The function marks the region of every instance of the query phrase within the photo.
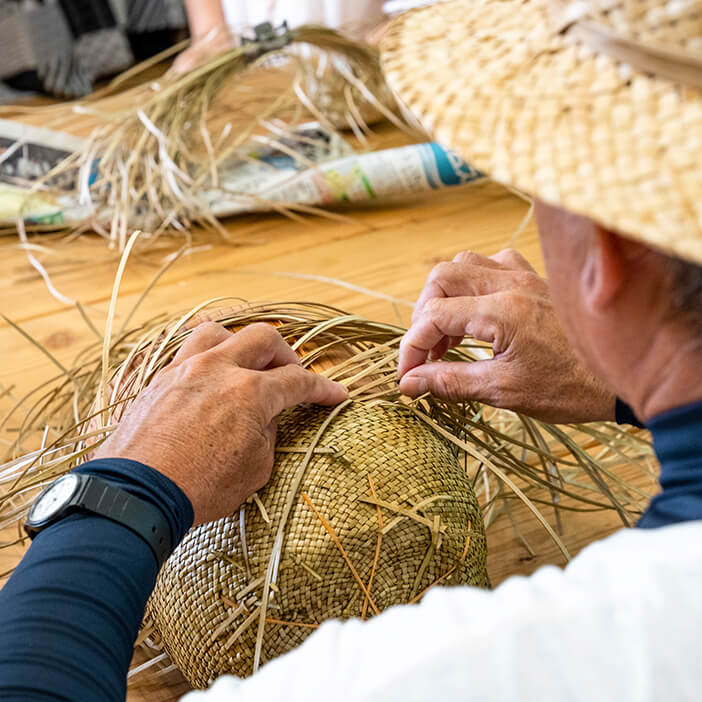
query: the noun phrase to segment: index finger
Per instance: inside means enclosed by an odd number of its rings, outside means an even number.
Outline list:
[[[272,325],[264,323],[256,323],[248,326],[232,335],[231,338],[220,344],[210,351],[226,358],[231,363],[252,370],[262,370],[290,364],[299,364],[299,358],[295,352]]]
[[[331,406],[337,405],[348,398],[348,391],[344,386],[325,377],[296,365],[287,365],[267,371],[263,374],[263,379],[265,391],[263,399],[266,405],[268,420],[271,421],[283,411],[303,403],[310,403]]]
[[[505,306],[503,295],[498,294],[475,297],[435,298],[425,308],[422,315],[414,322],[401,341],[398,363],[398,375],[400,379],[408,371],[426,362],[430,351],[445,337],[462,337],[468,335],[480,340],[489,342],[495,345],[501,328],[506,322],[509,311]]]
[[[431,272],[420,295],[416,301],[411,321],[416,321],[421,315],[424,306],[428,300],[436,298],[449,298],[463,296],[474,296],[489,295],[515,286],[515,271],[506,269],[494,262],[493,266],[473,263],[474,258],[464,260],[438,264]]]
[[[501,250],[489,258],[499,265],[512,270],[518,270],[531,272],[535,273],[536,271],[526,258],[518,251],[511,248]]]

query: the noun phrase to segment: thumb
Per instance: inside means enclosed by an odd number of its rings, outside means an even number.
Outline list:
[[[411,397],[417,397],[427,392],[442,399],[454,401],[476,401],[491,405],[496,405],[500,380],[504,373],[504,363],[496,359],[488,359],[472,362],[442,362],[426,363],[411,370],[402,377],[399,386],[402,393]]]

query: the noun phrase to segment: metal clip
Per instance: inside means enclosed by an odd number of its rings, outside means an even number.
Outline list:
[[[241,37],[242,46],[251,45],[251,52],[257,56],[270,51],[281,49],[293,41],[293,36],[285,20],[279,27],[275,27],[269,22],[263,22],[253,27],[254,34],[254,38]]]

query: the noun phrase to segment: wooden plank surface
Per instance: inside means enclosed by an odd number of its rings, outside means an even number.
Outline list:
[[[218,295],[232,295],[255,301],[317,301],[374,319],[407,325],[412,304],[433,265],[466,249],[489,255],[511,244],[527,256],[541,272],[542,264],[535,227],[531,222],[515,243],[513,236],[528,209],[525,202],[495,184],[483,184],[433,193],[404,202],[375,205],[347,213],[354,221],[343,222],[313,217],[301,224],[276,215],[236,218],[226,225],[237,245],[226,244],[210,236],[202,238],[206,248],[182,259],[168,271],[140,308],[135,321],[147,319],[161,312],[176,312]],[[68,363],[94,338],[76,311],[53,298],[12,237],[0,240],[0,310],[46,346],[60,362]],[[98,329],[104,325],[117,260],[100,239],[87,237],[71,242],[54,241],[51,254],[41,256],[62,294],[81,301]],[[514,516],[537,556],[530,557],[507,519],[498,520],[489,531],[489,570],[494,585],[513,574],[526,574],[547,563],[564,564],[558,550],[527,511],[517,507]],[[3,361],[0,383],[19,396],[56,372],[50,361],[9,326],[0,322],[0,347]],[[619,521],[613,512],[567,514],[562,537],[572,553],[617,528]],[[164,251],[134,258],[127,267],[120,294],[118,321],[127,313],[163,261]],[[173,700],[184,690],[177,677],[169,676],[154,689],[130,691],[129,700]],[[12,565],[12,557],[0,551],[0,573]],[[11,400],[7,397],[0,400],[3,410]]]

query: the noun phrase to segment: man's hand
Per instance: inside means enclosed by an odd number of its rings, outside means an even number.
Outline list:
[[[179,76],[197,68],[217,56],[233,49],[238,45],[239,41],[226,24],[220,24],[211,28],[199,38],[193,40],[191,45],[177,56],[168,72],[168,75]]]
[[[401,392],[413,397],[429,392],[439,397],[455,400],[475,400],[497,407],[514,410],[548,422],[579,422],[614,419],[615,396],[583,366],[570,347],[553,310],[547,284],[519,253],[508,249],[488,258],[467,252],[459,254],[452,263],[442,263],[434,268],[416,304],[410,328],[401,342],[398,371]],[[493,344],[493,359],[471,362],[426,362],[440,360],[448,349],[460,345],[465,335]]]
[[[169,365],[157,374],[124,414],[117,429],[97,451],[95,458],[120,457],[140,461],[163,473],[181,487],[193,505],[196,524],[229,515],[269,480],[273,465],[277,418],[281,411],[301,403],[338,404],[348,396],[344,387],[301,367],[297,356],[273,327],[265,324],[254,324],[233,335],[220,325],[210,322],[200,325],[193,331]]]

